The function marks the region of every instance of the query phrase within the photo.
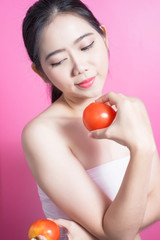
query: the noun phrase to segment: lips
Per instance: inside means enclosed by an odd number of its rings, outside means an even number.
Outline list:
[[[88,88],[92,86],[94,82],[95,78],[96,77],[92,77],[92,78],[87,79],[78,84],[78,86],[85,88]]]

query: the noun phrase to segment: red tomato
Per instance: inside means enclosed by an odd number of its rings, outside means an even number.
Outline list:
[[[47,240],[59,240],[60,234],[60,230],[57,224],[54,222],[50,220],[46,219],[41,219],[32,223],[28,231],[28,235],[29,239],[35,238],[39,236],[40,235],[44,236]]]
[[[113,121],[116,115],[116,113],[114,109],[108,105],[104,103],[95,102],[97,103],[92,103],[86,107],[83,113],[83,122],[86,128],[90,131],[98,129],[100,129],[108,127]]]

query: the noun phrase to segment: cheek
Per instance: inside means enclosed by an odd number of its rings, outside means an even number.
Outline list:
[[[107,50],[106,48],[102,48],[98,50],[97,51],[95,59],[96,64],[100,71],[104,72],[108,71],[108,55]]]
[[[58,87],[58,86],[61,81],[60,80],[61,78],[59,74],[55,72],[53,74],[52,69],[46,69],[44,70],[45,74],[51,83],[57,87]]]
[[[70,86],[70,82],[68,77],[66,76],[68,76],[65,71],[64,68],[59,69],[61,68],[54,70],[54,71],[49,73],[49,76],[50,80],[54,86],[55,85],[58,88],[63,91],[65,87],[66,88],[69,84]]]

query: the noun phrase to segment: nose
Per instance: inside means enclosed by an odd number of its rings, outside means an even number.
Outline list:
[[[86,67],[84,62],[80,61],[80,59],[76,60],[78,61],[74,61],[73,66],[73,70],[72,71],[74,76],[76,76],[80,74],[82,74],[86,71],[88,71],[88,68]]]

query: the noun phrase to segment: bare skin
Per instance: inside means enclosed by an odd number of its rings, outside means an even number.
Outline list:
[[[33,130],[35,131],[36,126],[33,124],[39,124],[43,126],[48,129],[43,129],[42,136],[44,136],[46,130],[48,137],[48,130],[55,135],[55,131],[58,131],[58,135],[62,136],[58,139],[61,149],[61,155],[65,154],[64,159],[66,159],[66,151],[64,146],[64,154],[62,151],[64,143],[64,139],[69,146],[67,146],[70,152],[67,158],[68,160],[68,157],[79,156],[78,162],[80,162],[84,169],[88,169],[104,163],[103,155],[108,156],[105,160],[109,159],[113,160],[117,158],[117,153],[119,157],[127,156],[128,152],[128,148],[121,145],[113,141],[105,140],[96,140],[88,137],[88,132],[84,127],[81,118],[69,118],[69,115],[66,115],[65,121],[57,116],[57,109],[63,109],[63,114],[65,109],[61,105],[61,99],[56,104],[52,105],[49,109],[40,115],[39,117],[32,121],[31,126],[34,126]],[[149,179],[147,194],[153,196],[153,200],[151,197],[152,202],[148,201],[148,208],[144,207],[146,209],[140,229],[142,229],[156,220],[157,216],[156,217],[157,206],[159,205],[158,200],[154,198],[154,189],[156,189],[157,180],[159,179],[159,160],[157,155],[153,161],[151,177],[146,179]],[[43,188],[41,181],[41,175],[43,174],[43,162],[39,162],[40,156],[38,159],[38,169],[33,166],[34,162],[29,162],[30,167],[34,176],[37,177],[37,181],[38,181],[40,186]],[[74,226],[72,223],[71,234],[68,228],[69,235],[74,236],[69,239],[77,239],[77,234],[80,230],[83,231],[83,234],[89,234],[83,230],[85,229],[74,223]],[[73,225],[76,230],[76,238],[72,232],[73,230]],[[68,169],[68,175],[73,174],[72,169]],[[62,164],[67,164],[65,168],[68,168],[69,164],[66,160]],[[110,200],[105,199],[103,195],[104,200],[108,202],[108,207],[111,203]],[[91,234],[88,239],[96,239]],[[67,220],[63,220],[63,226],[66,227],[65,222]],[[43,160],[42,152],[41,150],[39,153]],[[88,147],[92,149],[93,151],[88,152]],[[35,133],[40,130],[39,126]],[[88,159],[93,159],[89,163]],[[86,144],[88,146],[85,152]],[[140,239],[138,236],[134,239]],[[102,133],[101,132],[101,136],[104,137]],[[38,174],[40,177],[40,179],[38,179]],[[73,158],[77,161],[77,158]],[[39,171],[42,172],[40,175]],[[78,179],[77,177],[76,186]],[[50,118],[49,113],[51,113]],[[81,143],[79,141],[81,138]],[[89,216],[87,214],[85,217]],[[54,140],[57,141],[57,138]],[[56,141],[55,143],[57,148]],[[65,173],[66,171],[64,166]],[[60,173],[63,175],[64,173]],[[75,147],[78,146],[78,148]],[[128,176],[127,179],[128,182]],[[61,198],[64,199],[64,197]]]
[[[57,220],[59,224],[68,229],[68,237],[72,240],[76,239],[125,240],[140,239],[137,232],[160,219],[160,209],[159,205],[160,199],[160,162],[149,119],[145,108],[143,104],[139,99],[127,97],[121,94],[109,93],[100,98],[107,71],[107,40],[102,38],[94,29],[83,20],[76,16],[68,15],[64,17],[59,15],[55,20],[54,24],[50,24],[43,32],[41,36],[41,63],[44,71],[48,79],[60,89],[63,91],[63,96],[42,113],[34,119],[24,128],[22,136],[22,142],[25,155],[32,173],[40,187],[50,198],[59,207],[74,221],[69,224],[64,220]],[[87,174],[86,170],[115,159],[124,157],[130,153],[131,157],[125,176],[116,198],[112,201],[103,193]],[[115,105],[118,110],[115,122],[107,129],[99,130],[94,132],[89,136],[82,122],[82,114],[85,107],[91,102],[97,99],[107,104]],[[77,84],[82,81],[96,75],[95,81],[92,87],[88,89],[83,89]],[[65,48],[64,52],[45,61],[47,54],[59,48]],[[94,33],[86,37],[80,42],[76,46],[72,44],[77,37],[87,32]],[[85,53],[81,50],[87,45],[88,46],[94,41],[95,46]],[[51,68],[51,63],[62,62],[59,66]],[[69,193],[73,193],[72,200]]]

